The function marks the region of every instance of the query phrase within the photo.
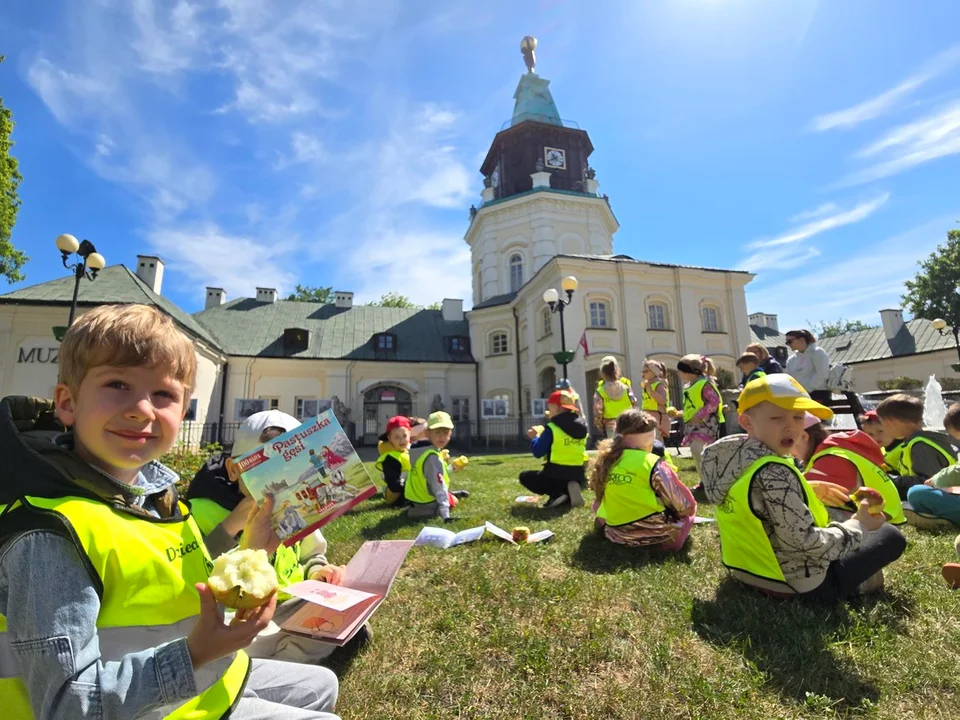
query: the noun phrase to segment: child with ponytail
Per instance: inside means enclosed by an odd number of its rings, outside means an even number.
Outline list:
[[[652,452],[657,424],[655,417],[636,409],[627,409],[617,417],[614,437],[600,443],[598,454],[591,469],[590,484],[596,495],[597,524],[603,527],[606,538],[612,542],[632,547],[646,547],[675,552],[682,547],[691,529],[696,511],[696,501],[668,463]]]
[[[714,365],[710,359],[699,355],[686,355],[678,362],[677,369],[681,379],[684,383],[683,398],[683,406],[684,436],[680,445],[690,448],[699,474],[701,470],[701,456],[704,447],[715,442],[719,439],[724,421],[722,399],[714,377],[716,373]]]

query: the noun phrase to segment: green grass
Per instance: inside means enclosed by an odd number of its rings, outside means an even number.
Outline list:
[[[718,536],[714,525],[695,526],[685,552],[671,557],[614,547],[594,531],[590,506],[563,512],[513,505],[513,499],[524,492],[515,480],[518,471],[537,466],[528,456],[475,456],[467,469],[455,476],[454,487],[469,489],[473,495],[457,508],[458,521],[448,527],[461,530],[489,520],[507,529],[523,523],[533,530],[552,529],[557,537],[545,544],[515,547],[494,538],[448,550],[412,548],[387,600],[372,620],[375,637],[343,675],[338,711],[350,718],[721,718],[957,717],[959,643],[958,598],[939,577],[940,564],[954,557],[953,536],[922,534],[908,528],[908,553],[889,571],[884,594],[829,610],[762,598],[730,582],[720,564]],[[421,526],[375,498],[325,528],[331,562],[346,563],[364,540],[414,538]],[[680,462],[686,483],[695,481],[690,461]]]

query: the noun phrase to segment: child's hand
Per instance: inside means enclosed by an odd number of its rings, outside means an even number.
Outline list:
[[[834,507],[844,507],[849,503],[850,499],[846,489],[837,484],[825,481],[808,481],[808,483],[818,498],[825,504]]]
[[[535,428],[532,427],[528,429],[527,434],[528,438],[532,439],[537,438],[539,434]]]
[[[343,585],[345,578],[346,566],[327,565],[316,569],[311,572],[309,579],[324,582],[335,585]]]
[[[200,595],[200,612],[199,617],[186,640],[194,671],[208,663],[247,647],[262,630],[267,627],[273,617],[276,605],[276,593],[260,607],[244,610],[238,610],[229,625],[224,624],[218,611],[216,601],[210,588],[204,583],[199,583],[195,586]]]
[[[281,541],[272,528],[271,517],[274,505],[274,497],[268,495],[263,505],[259,508],[254,504],[251,508],[244,525],[243,534],[240,543],[241,549],[264,549],[269,554],[274,554]]]
[[[860,503],[855,517],[863,528],[868,531],[874,531],[879,529],[886,521],[885,515],[881,513],[874,514],[869,511],[869,504],[865,499]]]

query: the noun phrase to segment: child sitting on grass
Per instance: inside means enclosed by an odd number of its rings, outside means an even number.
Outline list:
[[[920,485],[943,469],[956,464],[959,448],[948,434],[923,429],[923,403],[920,399],[904,394],[896,394],[882,401],[877,408],[877,414],[881,420],[884,431],[891,438],[902,441],[903,448],[897,469],[898,476],[894,480],[902,500],[907,500],[908,489],[916,485]],[[925,517],[913,511],[905,510],[908,521],[912,524],[925,525]]]
[[[828,603],[883,587],[882,569],[902,555],[907,541],[897,528],[886,523],[883,513],[871,514],[866,501],[861,502],[854,516],[842,523],[830,523],[826,509],[789,456],[803,432],[807,411],[824,420],[832,418],[832,411],[814,401],[793,377],[777,373],[749,382],[739,397],[740,424],[747,434],[729,436],[705,449],[703,459],[704,490],[709,500],[718,506],[715,517],[720,534],[722,560],[735,579],[766,594],[782,597],[797,596]]]
[[[689,490],[679,479],[668,463],[652,452],[657,424],[653,416],[631,408],[618,415],[614,438],[602,441],[590,472],[590,485],[597,497],[597,524],[603,527],[606,538],[615,543],[633,547],[648,547],[668,551],[676,551],[683,547],[692,527],[697,505]]]
[[[449,444],[454,426],[449,414],[442,411],[431,413],[426,422],[426,438],[428,442],[423,446],[414,448],[410,454],[411,469],[404,485],[404,498],[409,506],[407,512],[409,517],[417,518],[438,516],[445,521],[453,521],[449,511],[457,504],[457,499],[469,497],[469,492],[465,490],[450,491],[448,467],[442,454],[443,449]]]
[[[252,414],[237,429],[231,454],[225,460],[222,471],[212,470],[209,463],[196,474],[187,492],[187,500],[193,516],[201,530],[208,538],[222,531],[234,538],[243,530],[243,518],[256,505],[243,486],[235,460],[271,440],[302,425],[297,419],[277,409]],[[337,646],[284,632],[278,627],[303,606],[302,601],[284,592],[285,587],[308,579],[337,584],[342,582],[344,567],[329,564],[326,558],[327,543],[320,530],[316,530],[302,540],[289,547],[280,545],[270,559],[277,573],[279,587],[277,608],[274,618],[247,649],[249,656],[313,664],[325,659],[337,650]],[[364,626],[350,644],[351,652],[369,639],[369,627]]]
[[[891,438],[885,430],[876,410],[869,410],[858,418],[862,431],[868,434],[880,447],[884,457],[884,470],[891,476],[896,475],[902,453],[903,446],[902,442]]]
[[[960,487],[960,464],[954,463],[926,480],[921,484],[910,487],[907,493],[907,500],[918,518],[922,519],[923,526],[935,529],[955,530],[960,524],[960,495],[948,489]],[[944,418],[944,426],[948,434],[955,440],[960,441],[960,403],[956,403],[948,409]],[[936,525],[935,520],[942,521]]]
[[[0,681],[5,716],[15,718],[224,717],[276,720],[287,718],[331,718],[339,685],[331,670],[317,666],[250,658],[243,650],[271,621],[276,605],[275,595],[259,608],[238,611],[226,625],[207,581],[214,556],[230,548],[207,545],[198,526],[176,495],[177,475],[156,461],[175,444],[196,378],[195,348],[168,316],[147,305],[103,305],[88,311],[69,328],[61,344],[55,402],[57,416],[70,431],[51,440],[48,433],[35,434],[36,418],[16,417],[19,401],[8,399],[0,404],[0,489],[0,619],[6,650]],[[273,551],[280,541],[270,528],[271,500],[247,516],[241,545]]]
[[[559,507],[567,503],[578,507],[583,505],[582,489],[586,480],[584,469],[586,454],[587,425],[579,415],[572,398],[566,391],[555,391],[547,399],[548,424],[541,431],[539,427],[532,427],[526,432],[531,441],[531,451],[536,458],[546,458],[542,469],[520,472],[519,482],[533,494],[549,496],[542,507],[549,508]]]
[[[381,473],[386,486],[384,491],[385,503],[389,505],[402,505],[404,498],[404,483],[411,468],[410,461],[410,448],[413,442],[420,439],[426,428],[426,421],[419,418],[411,418],[404,416],[394,416],[388,420],[384,433],[379,436],[378,447],[379,457],[375,466]]]

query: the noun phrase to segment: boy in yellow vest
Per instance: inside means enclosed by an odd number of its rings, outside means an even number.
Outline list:
[[[882,587],[882,569],[902,555],[907,541],[896,527],[885,523],[884,513],[872,514],[864,500],[853,517],[842,523],[830,522],[825,507],[789,457],[803,432],[807,411],[821,419],[831,419],[833,411],[812,400],[807,392],[788,374],[773,374],[749,382],[739,397],[740,425],[748,434],[728,436],[704,449],[702,461],[703,485],[708,501],[718,506],[715,517],[720,534],[722,560],[734,578],[765,593],[779,597],[796,596],[828,603]]]
[[[301,421],[276,409],[252,414],[237,429],[231,453],[222,462],[222,469],[217,467],[220,456],[215,456],[194,476],[187,493],[187,503],[200,529],[208,540],[222,532],[234,538],[242,532],[244,519],[255,504],[244,488],[235,460],[284,433],[299,427]],[[270,559],[277,573],[279,588],[277,609],[274,618],[247,649],[247,654],[255,658],[269,658],[301,663],[318,663],[337,651],[338,646],[281,631],[279,626],[301,608],[303,601],[284,593],[285,587],[307,579],[317,580],[341,585],[346,568],[329,564],[326,557],[327,542],[319,529],[290,547],[280,545]],[[355,637],[337,655],[344,660],[371,638],[370,626],[364,625]]]
[[[932,529],[956,530],[960,523],[960,494],[956,494],[956,488],[960,487],[960,464],[954,463],[926,480],[921,484],[909,488],[907,495],[908,502],[913,509],[913,513],[904,512],[911,524]],[[944,418],[944,427],[952,439],[960,441],[960,404],[953,404],[947,411]]]
[[[545,463],[541,469],[521,472],[519,478],[520,483],[531,492],[540,495],[547,495],[544,508],[558,507],[569,503],[574,506],[583,506],[582,489],[586,481],[584,468],[586,456],[585,452],[588,427],[579,415],[573,399],[567,391],[555,391],[548,397],[547,406],[549,421],[542,431],[538,428],[530,428],[527,433],[531,441],[531,451],[536,458],[545,458]]]
[[[335,674],[323,667],[250,659],[243,651],[274,616],[275,596],[258,609],[241,611],[225,625],[207,581],[213,557],[226,548],[207,547],[196,524],[176,495],[176,474],[155,461],[175,444],[197,375],[194,345],[179,332],[171,319],[150,305],[99,306],[83,315],[66,333],[59,352],[60,378],[54,402],[9,398],[0,403],[0,539],[0,690],[6,718],[81,718],[136,717],[212,719],[230,714],[232,719],[331,718],[338,690]],[[280,543],[270,528],[271,502],[245,519],[243,546],[271,551]],[[42,432],[55,427],[58,417],[70,433]]]
[[[907,493],[913,486],[922,484],[942,470],[956,464],[960,448],[947,433],[924,430],[923,403],[920,399],[904,394],[896,394],[882,401],[876,409],[885,433],[890,437],[903,443],[896,470],[899,476],[894,480],[902,500],[908,500]],[[905,509],[908,521],[912,524],[925,524],[922,516]]]
[[[427,442],[412,448],[410,454],[410,470],[404,485],[404,497],[409,507],[407,511],[409,517],[418,518],[438,516],[446,522],[455,520],[450,514],[451,506],[456,504],[456,498],[467,498],[470,492],[464,490],[450,491],[449,470],[442,453],[451,440],[454,425],[449,414],[440,410],[428,415],[426,426],[426,436]]]

